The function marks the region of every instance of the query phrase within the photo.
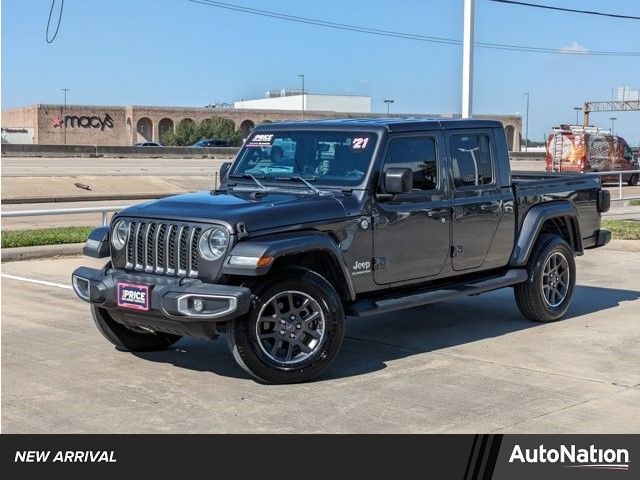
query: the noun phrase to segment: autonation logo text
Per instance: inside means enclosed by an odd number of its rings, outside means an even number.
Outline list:
[[[524,450],[516,443],[509,459],[509,463],[559,463],[563,466],[569,468],[603,469],[610,470],[629,470],[630,466],[629,453],[627,449],[604,449],[591,445],[587,448],[578,448],[574,445],[560,445],[559,448],[547,448],[543,445],[540,445],[536,448],[525,448]]]

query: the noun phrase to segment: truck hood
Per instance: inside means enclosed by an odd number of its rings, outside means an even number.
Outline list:
[[[206,223],[220,221],[233,225],[242,221],[250,232],[305,223],[311,223],[346,217],[347,213],[342,203],[332,195],[319,195],[285,192],[271,192],[254,194],[242,192],[214,193],[203,191],[164,198],[132,206],[121,211],[119,215],[134,217],[166,219]]]

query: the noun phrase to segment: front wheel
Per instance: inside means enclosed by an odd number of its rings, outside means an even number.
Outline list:
[[[527,281],[514,286],[515,299],[520,312],[530,320],[541,322],[548,322],[560,319],[566,312],[570,305],[574,291],[576,276],[574,253],[568,243],[562,238],[556,235],[544,235],[538,241],[531,256],[528,267],[529,276]]]
[[[337,355],[343,341],[345,330],[345,316],[340,298],[329,282],[315,272],[301,269],[293,269],[278,272],[256,289],[250,310],[244,317],[236,320],[230,325],[228,336],[229,347],[237,363],[248,373],[258,380],[266,383],[283,384],[305,382],[318,376],[330,365]]]
[[[640,174],[632,174],[628,181],[628,185],[630,186],[634,186],[638,185],[639,178]]]

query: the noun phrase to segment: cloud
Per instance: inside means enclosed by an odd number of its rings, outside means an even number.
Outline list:
[[[579,43],[575,41],[573,41],[568,45],[561,47],[559,50],[564,53],[571,53],[584,54],[589,52],[589,49]]]
[[[358,84],[363,85],[367,85],[369,84],[369,80],[365,78],[362,78],[358,80]]]

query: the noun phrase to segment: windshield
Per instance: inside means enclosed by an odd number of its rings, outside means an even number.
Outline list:
[[[307,180],[329,185],[356,185],[361,182],[370,163],[377,139],[377,135],[370,132],[296,131],[279,131],[254,133],[247,141],[230,174],[233,178],[251,175],[261,179],[270,180],[300,176]]]

